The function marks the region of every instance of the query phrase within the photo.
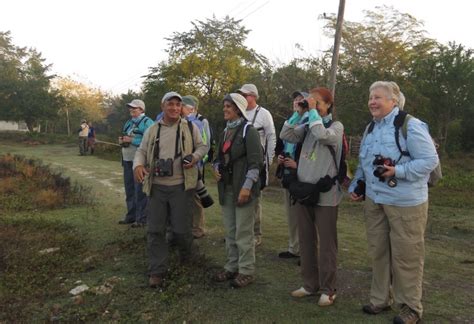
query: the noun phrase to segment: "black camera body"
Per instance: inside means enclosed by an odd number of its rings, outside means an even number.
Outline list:
[[[297,103],[298,106],[304,109],[308,109],[309,108],[309,104],[307,100],[305,99]]]
[[[284,174],[285,168],[284,164],[279,164],[276,171],[276,177],[281,180]],[[283,155],[285,159],[287,158],[291,158],[291,157],[290,153],[286,152],[285,153],[281,155]]]
[[[395,166],[395,162],[392,159],[378,154],[375,157],[373,164],[375,167],[373,174],[378,178],[380,182],[385,182],[385,177],[381,176],[386,172],[386,170],[385,166]],[[387,183],[390,187],[394,187],[397,185],[397,181],[394,177],[390,177],[392,178],[388,179]]]
[[[193,159],[193,155],[191,154],[187,155],[183,158],[183,164],[186,165],[192,163]]]
[[[358,180],[357,183],[357,185],[354,190],[354,193],[359,196],[362,196],[365,201],[366,185],[366,183],[362,180]]]
[[[159,159],[155,165],[154,175],[160,177],[169,177],[173,176],[173,161],[172,157],[167,159]]]

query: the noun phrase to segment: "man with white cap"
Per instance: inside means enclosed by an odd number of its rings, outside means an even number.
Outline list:
[[[133,172],[133,160],[138,147],[141,143],[144,134],[147,129],[154,123],[149,117],[145,116],[145,103],[139,99],[133,99],[127,106],[131,117],[124,125],[122,131],[122,135],[119,139],[119,143],[122,147],[122,162],[124,178],[124,183],[126,198],[127,212],[123,220],[119,221],[119,224],[132,224],[133,227],[140,227],[146,225],[146,217],[145,210],[147,202],[147,198],[142,189],[142,184],[134,181]]]
[[[262,180],[264,186],[268,184],[268,170],[273,161],[276,143],[276,134],[272,116],[268,110],[257,104],[257,100],[259,97],[257,87],[253,84],[244,84],[237,92],[246,98],[248,104],[246,114],[247,112],[248,120],[257,130],[259,134],[262,147],[263,147],[264,159],[265,179]],[[255,245],[259,246],[262,242],[261,217],[262,219],[261,192],[260,195],[255,206],[255,223],[254,227]]]
[[[201,160],[207,152],[207,146],[203,143],[199,130],[193,123],[181,118],[182,108],[182,96],[176,92],[167,92],[162,99],[162,105],[163,117],[149,128],[145,134],[142,142],[136,153],[134,161],[134,171],[135,179],[139,182],[143,182],[143,189],[149,198],[147,229],[147,250],[149,262],[149,287],[161,286],[168,268],[168,261],[169,247],[166,238],[167,225],[169,224],[182,261],[188,260],[191,255],[191,250],[193,239],[191,231],[192,227],[191,202],[194,195],[198,179],[197,162]]]

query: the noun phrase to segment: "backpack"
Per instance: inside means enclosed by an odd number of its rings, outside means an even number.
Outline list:
[[[399,111],[398,115],[394,119],[393,123],[395,128],[395,133],[394,133],[396,144],[402,156],[410,156],[409,151],[403,151],[400,145],[399,138],[400,129],[401,127],[403,137],[404,137],[406,141],[408,133],[407,128],[408,122],[413,116],[404,111]],[[431,187],[436,185],[438,181],[442,178],[442,173],[440,161],[435,168],[435,169],[431,171],[428,181],[428,186]],[[370,134],[372,132],[375,125],[374,120],[367,126],[366,134]],[[434,144],[436,142],[432,139]]]
[[[266,161],[265,154],[263,154],[263,166],[260,170],[259,172],[260,184],[260,190],[263,190],[266,186],[267,178],[267,174]],[[253,125],[247,122],[244,126],[242,136],[245,142],[246,139],[246,135],[247,129],[249,126],[253,126]]]
[[[337,163],[336,158],[336,153],[333,146],[327,145],[328,148],[331,153],[334,162],[338,171],[336,175],[333,179],[334,185],[337,180],[341,186],[349,186],[350,179],[347,175],[348,169],[346,158],[349,153],[349,147],[347,139],[345,133],[343,133],[342,140],[342,148],[341,155],[339,163]]]

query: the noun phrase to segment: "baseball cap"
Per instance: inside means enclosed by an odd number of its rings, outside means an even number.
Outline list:
[[[198,99],[195,97],[191,95],[185,95],[187,96],[183,96],[182,99],[183,104],[186,105],[193,106],[191,107],[197,108],[198,104]]]
[[[257,98],[259,97],[258,95],[258,91],[257,87],[253,84],[244,84],[241,88],[236,91],[239,93],[240,93],[248,95],[253,95]]]
[[[183,100],[182,96],[178,93],[173,91],[169,92],[168,92],[162,97],[162,101],[160,102],[165,103],[163,102],[168,101],[173,98],[177,98],[181,101]]]
[[[309,93],[297,90],[293,92],[292,97],[294,100],[297,96],[301,96],[305,99],[308,98],[309,94]]]
[[[142,100],[138,99],[133,99],[129,104],[128,102],[127,107],[136,108],[141,108],[144,112],[145,110],[145,104]]]

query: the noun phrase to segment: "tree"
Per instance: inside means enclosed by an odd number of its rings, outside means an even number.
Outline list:
[[[473,145],[466,142],[469,137],[454,138],[450,141],[449,132],[451,127],[460,127],[464,129],[457,132],[459,136],[463,133],[469,134],[472,124],[474,89],[474,65],[473,50],[450,42],[448,46],[439,44],[427,57],[417,59],[414,65],[411,77],[416,85],[416,91],[425,98],[425,110],[421,112],[430,125],[431,132],[440,141],[442,152],[448,147],[456,148],[456,143],[462,143],[468,145]]]
[[[58,112],[60,116],[64,116],[67,128],[68,135],[71,135],[71,124],[76,125],[80,125],[80,119],[87,119],[88,121],[97,122],[103,121],[106,115],[105,102],[105,95],[99,90],[74,80],[68,77],[64,78],[59,77],[54,80],[54,87],[58,92],[62,100],[62,104]]]
[[[258,54],[253,50],[246,47],[244,42],[249,32],[245,27],[241,26],[241,21],[229,17],[219,20],[214,17],[205,21],[192,22],[193,28],[189,31],[180,33],[176,32],[168,38],[169,44],[167,51],[169,55],[168,60],[151,69],[145,80],[144,87],[145,97],[161,98],[165,91],[174,90],[184,94],[192,94],[200,98],[203,111],[209,118],[220,119],[220,103],[224,95],[252,79],[255,73],[260,73],[267,64],[266,58]]]

